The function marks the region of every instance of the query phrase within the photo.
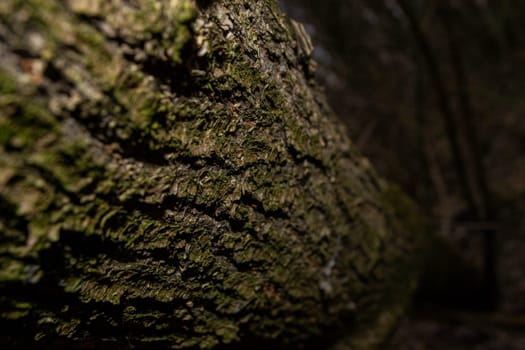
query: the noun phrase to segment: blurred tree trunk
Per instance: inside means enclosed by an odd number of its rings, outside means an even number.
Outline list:
[[[311,47],[302,27],[279,14],[272,1],[202,1],[2,0],[0,10],[0,343],[13,347],[38,346],[73,348],[148,346],[182,348],[210,348],[221,345],[261,347],[370,348],[381,344],[394,326],[414,288],[420,264],[416,257],[422,226],[409,200],[377,177],[369,164],[353,147],[312,79]]]

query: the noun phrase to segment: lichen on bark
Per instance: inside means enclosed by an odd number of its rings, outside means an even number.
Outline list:
[[[312,78],[313,65],[296,26],[279,14],[273,1],[112,1],[4,0],[0,5],[0,287],[0,342],[23,346],[34,341],[41,346],[110,344],[167,346],[173,348],[204,348],[249,342],[279,346],[334,345],[341,336],[340,348],[369,348],[383,341],[412,291],[418,267],[416,256],[421,226],[416,219],[403,223],[415,211],[402,195],[390,190],[353,146]]]

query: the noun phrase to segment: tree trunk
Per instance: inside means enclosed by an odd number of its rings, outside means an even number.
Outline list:
[[[0,345],[87,348],[98,346],[134,347],[210,348],[218,346],[297,347],[368,349],[383,342],[413,291],[419,266],[417,253],[422,224],[408,199],[378,178],[366,159],[355,150],[313,81],[310,43],[301,26],[278,13],[273,1],[110,0],[1,0],[0,11]]]

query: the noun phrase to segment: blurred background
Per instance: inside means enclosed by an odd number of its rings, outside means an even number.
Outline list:
[[[333,108],[346,125],[352,139],[385,178],[398,183],[418,202],[430,219],[431,229],[448,239],[459,253],[481,271],[484,277],[481,288],[466,291],[466,298],[475,301],[471,304],[460,301],[456,303],[416,301],[393,337],[391,349],[525,349],[525,97],[525,2],[516,0],[381,0],[281,0],[281,8],[291,17],[304,24],[314,43],[313,57],[318,62],[317,79],[324,88]],[[449,285],[451,291],[459,286]]]

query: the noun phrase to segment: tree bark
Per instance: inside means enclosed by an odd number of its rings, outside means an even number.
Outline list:
[[[377,177],[367,160],[356,151],[313,80],[310,43],[301,26],[282,17],[272,1],[110,0],[1,0],[0,11],[0,343],[21,347],[33,344],[43,347],[88,348],[95,346],[196,348],[266,346],[368,349],[383,343],[411,294],[417,278],[422,225],[409,199]]]

